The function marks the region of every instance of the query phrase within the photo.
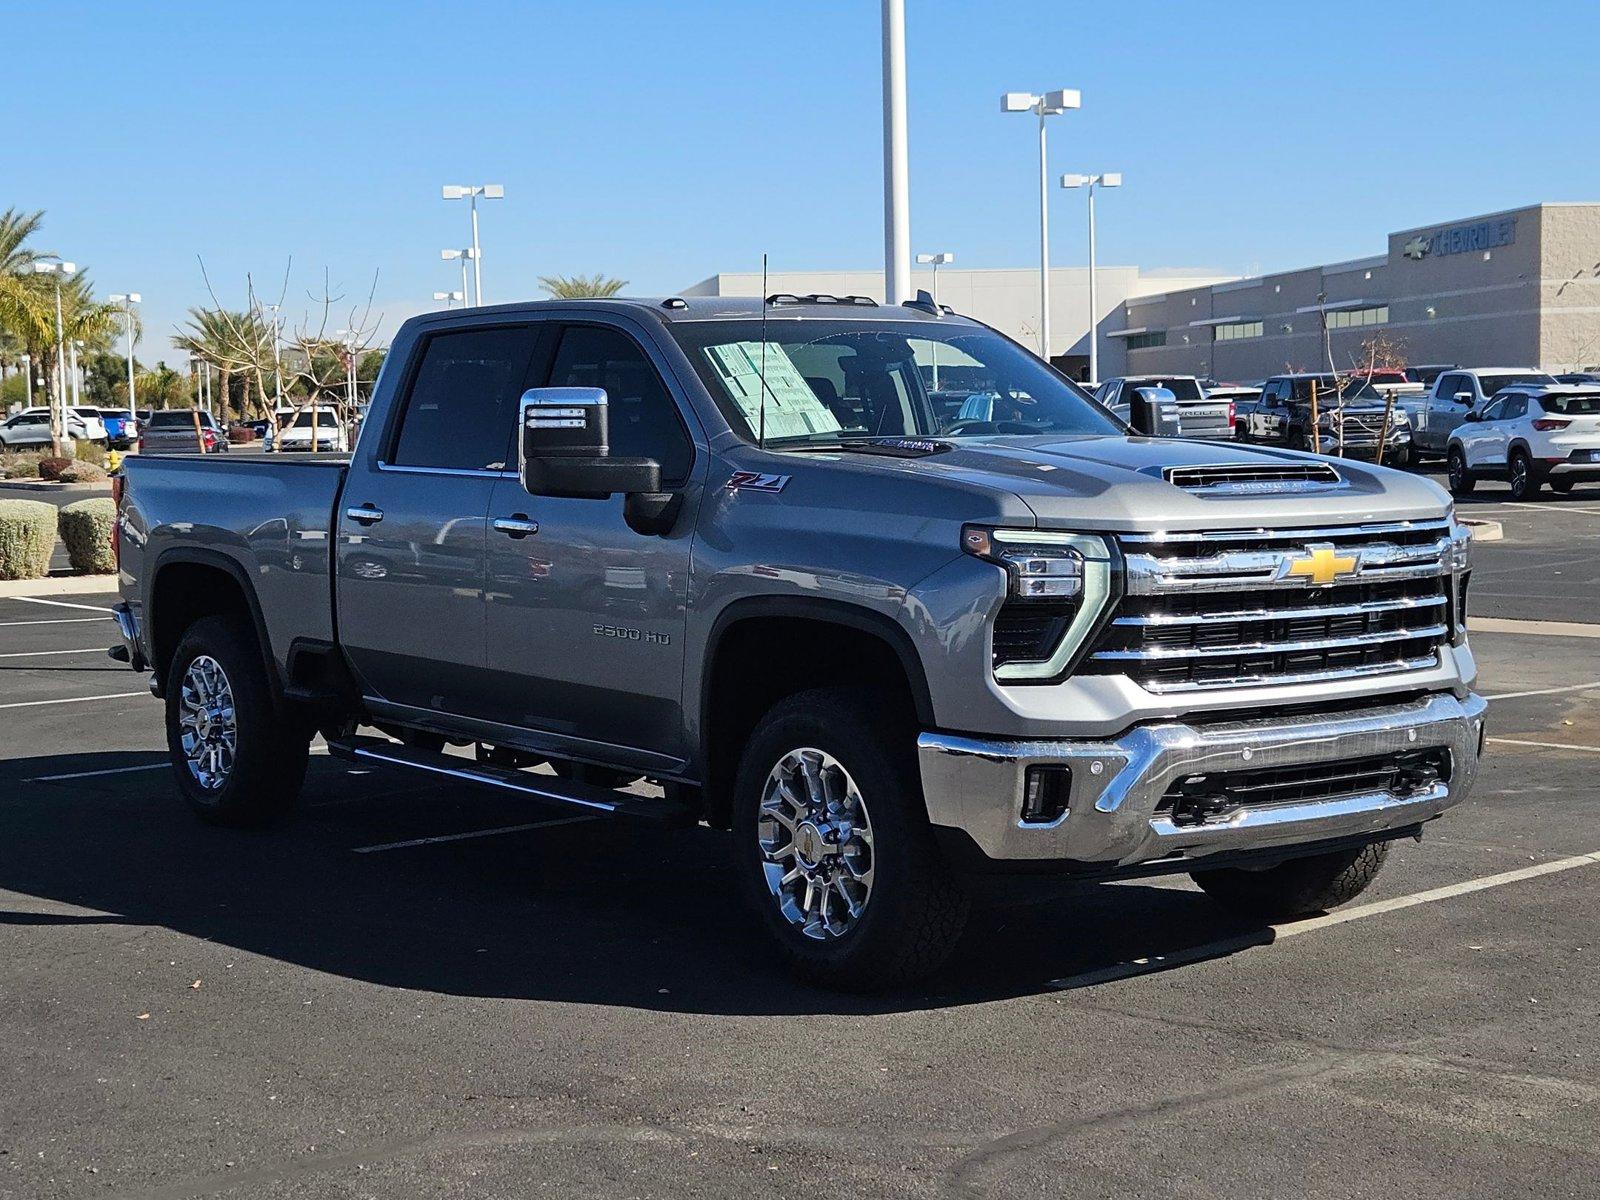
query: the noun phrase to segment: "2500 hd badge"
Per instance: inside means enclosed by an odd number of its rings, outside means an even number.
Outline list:
[[[672,641],[671,634],[642,630],[635,627],[620,626],[601,623],[594,623],[592,633],[599,637],[661,645],[670,645]]]

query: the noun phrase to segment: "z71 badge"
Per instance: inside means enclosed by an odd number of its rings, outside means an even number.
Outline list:
[[[726,489],[730,491],[746,490],[775,493],[783,491],[792,476],[740,470],[734,472],[726,485]]]

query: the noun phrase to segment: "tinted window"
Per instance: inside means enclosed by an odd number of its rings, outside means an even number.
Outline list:
[[[1436,395],[1441,398],[1448,399],[1453,399],[1458,391],[1471,389],[1463,389],[1461,379],[1458,375],[1448,374],[1439,377],[1436,384]]]
[[[194,414],[189,411],[159,411],[153,413],[147,423],[153,429],[187,428],[192,431],[194,424]]]
[[[1600,414],[1600,394],[1579,394],[1577,395],[1554,395],[1542,397],[1541,405],[1546,412],[1565,415],[1589,415]]]
[[[693,447],[661,378],[640,347],[621,330],[591,326],[573,326],[565,329],[552,367],[549,387],[601,387],[607,394],[608,435],[611,454],[620,457],[648,457],[659,461],[664,480],[683,480],[692,462]]]
[[[1500,400],[1494,400],[1487,405],[1482,413],[1482,420],[1487,421],[1497,420],[1501,417],[1504,401]]]
[[[1511,420],[1524,416],[1527,410],[1527,397],[1520,394],[1514,394],[1505,398],[1501,414],[1501,419]]]
[[[1203,395],[1197,380],[1191,377],[1143,377],[1127,381],[1131,388],[1148,387],[1163,387],[1173,392],[1175,399],[1182,401],[1202,400]]]
[[[519,402],[534,340],[534,330],[526,326],[467,330],[435,335],[428,340],[406,402],[392,460],[397,465],[455,469],[503,469],[510,458]]]

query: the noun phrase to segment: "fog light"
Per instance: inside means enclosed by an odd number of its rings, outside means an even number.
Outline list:
[[[1064,766],[1030,766],[1026,772],[1021,818],[1024,823],[1052,823],[1067,813],[1071,784],[1071,768]]]

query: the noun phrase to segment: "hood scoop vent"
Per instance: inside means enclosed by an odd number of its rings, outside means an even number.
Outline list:
[[[1279,463],[1246,463],[1168,467],[1163,472],[1164,478],[1175,487],[1208,495],[1243,495],[1291,493],[1323,490],[1345,486],[1343,478],[1331,464],[1316,462],[1283,462]]]

